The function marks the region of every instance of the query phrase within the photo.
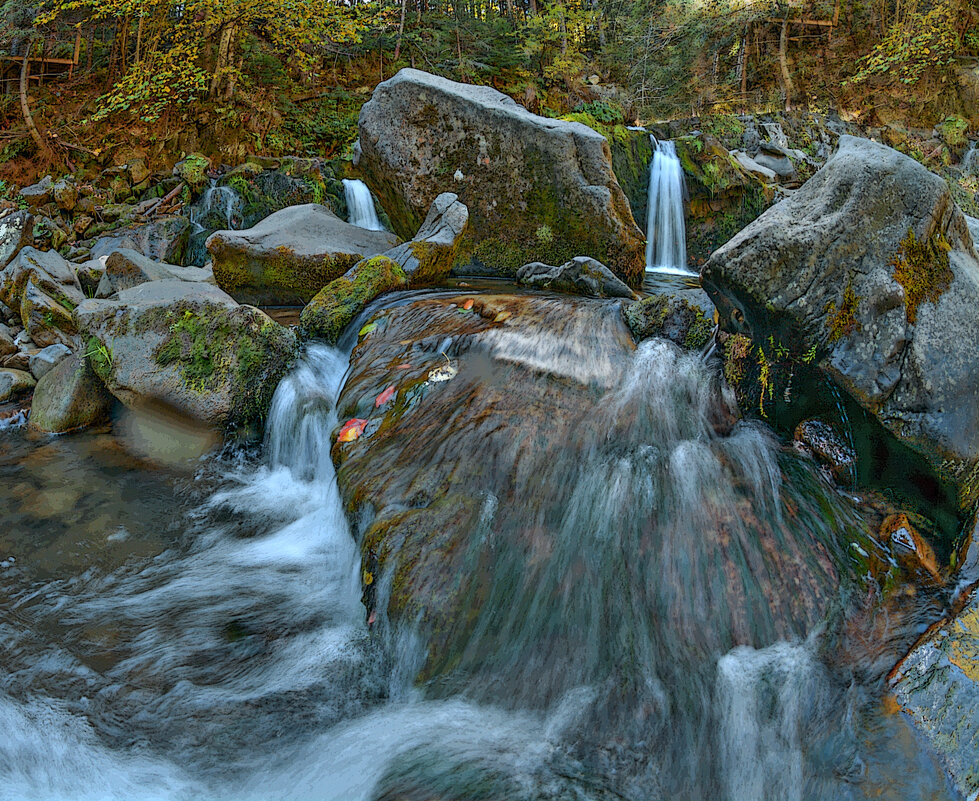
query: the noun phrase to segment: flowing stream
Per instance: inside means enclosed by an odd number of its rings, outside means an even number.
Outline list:
[[[676,152],[675,143],[668,140],[660,142],[651,136],[654,149],[649,178],[647,232],[646,266],[648,271],[684,274],[691,274],[687,266],[684,213],[685,184],[682,166]]]
[[[236,230],[241,227],[242,199],[235,190],[227,186],[218,186],[215,179],[210,179],[210,185],[190,208],[189,215],[191,230],[187,254],[184,260],[187,265],[202,266],[207,261],[206,239],[216,230]]]
[[[348,222],[353,225],[375,231],[383,231],[384,227],[379,220],[370,190],[364,182],[357,179],[342,179],[349,217]]]
[[[276,391],[262,454],[224,454],[182,474],[131,460],[107,431],[37,440],[22,428],[0,432],[0,481],[8,490],[0,567],[0,799],[337,799],[595,799],[713,798],[740,801],[884,798],[903,801],[952,799],[940,770],[900,718],[881,711],[879,676],[859,653],[843,669],[824,656],[857,594],[849,546],[871,547],[854,507],[759,425],[729,422],[731,402],[718,381],[717,365],[654,339],[623,359],[604,351],[600,303],[530,298],[523,307],[542,327],[479,329],[451,307],[442,314],[454,325],[473,325],[471,340],[431,332],[432,365],[455,360],[459,375],[419,398],[411,413],[442,420],[441,432],[409,444],[410,460],[378,466],[379,481],[393,481],[425,466],[444,467],[478,503],[463,549],[474,588],[449,632],[436,632],[423,620],[368,626],[361,599],[360,520],[348,526],[331,457],[340,392],[356,391],[369,350],[352,351],[359,320],[340,350],[314,344]],[[541,410],[564,384],[579,393],[556,450],[485,412],[467,419],[457,398],[533,399]],[[394,591],[393,567],[378,576],[382,600]],[[431,315],[404,305],[400,325]],[[405,333],[392,327],[392,348]]]

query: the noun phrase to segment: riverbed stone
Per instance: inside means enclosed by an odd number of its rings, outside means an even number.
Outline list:
[[[33,389],[36,383],[34,378],[28,372],[16,369],[4,368],[0,368],[0,402],[6,401],[28,392]]]
[[[40,208],[48,203],[52,200],[53,184],[51,176],[44,176],[41,180],[36,183],[21,189],[19,195],[32,209]]]
[[[238,301],[267,305],[305,303],[331,281],[341,276],[361,260],[383,253],[398,244],[398,237],[388,232],[376,232],[350,225],[322,205],[306,204],[277,211],[250,229],[239,231],[217,231],[209,237],[206,244],[213,260],[214,277],[218,284]]]
[[[385,252],[385,256],[399,264],[413,287],[437,284],[447,276],[454,264],[468,226],[469,214],[467,207],[459,201],[456,193],[443,193],[435,199],[422,225],[411,240]]]
[[[29,368],[32,375],[39,380],[47,373],[51,371],[54,367],[70,355],[71,351],[68,347],[60,343],[56,343],[43,348],[29,357]]]
[[[23,248],[31,245],[33,241],[33,228],[34,220],[33,215],[25,211],[17,211],[0,218],[0,268],[6,267]]]
[[[66,356],[41,376],[35,388],[31,404],[30,426],[37,430],[50,433],[62,433],[86,427],[105,419],[115,401],[84,356],[77,354]]]
[[[579,256],[559,266],[554,266],[536,262],[524,265],[518,271],[516,277],[518,283],[535,288],[593,297],[621,298],[634,299],[636,294],[624,283],[620,280],[601,262],[586,256]]]
[[[963,509],[979,498],[979,354],[974,346],[979,339],[979,264],[966,219],[951,198],[946,182],[913,160],[879,143],[842,135],[839,150],[816,175],[790,197],[775,205],[713,254],[702,272],[705,287],[719,307],[721,323],[730,331],[748,333],[759,342],[771,336],[800,350],[816,347],[820,354],[819,367],[835,384],[884,425],[899,440],[918,452],[957,493]]]
[[[111,253],[106,257],[104,270],[95,293],[97,298],[106,298],[119,291],[130,288],[149,281],[164,280],[179,280],[195,282],[215,283],[211,267],[183,267],[153,260],[134,250],[127,248],[122,248]]]
[[[166,280],[148,282],[119,292],[116,300],[88,299],[74,311],[91,366],[111,393],[129,408],[137,409],[150,404],[160,404],[205,425],[249,436],[259,435],[274,389],[294,357],[295,335],[252,306],[241,306],[220,289],[207,283]]]
[[[644,236],[635,221],[628,201],[614,175],[609,146],[604,136],[583,124],[538,117],[491,87],[458,83],[407,67],[377,87],[370,101],[360,111],[358,168],[399,234],[407,239],[418,229],[437,195],[453,190],[470,211],[470,230],[463,251],[486,268],[512,277],[520,266],[533,260],[560,264],[579,253],[601,260],[629,284],[640,283],[644,267]]]

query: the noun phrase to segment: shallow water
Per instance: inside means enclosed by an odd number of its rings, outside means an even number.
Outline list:
[[[939,766],[899,715],[885,713],[866,646],[800,623],[814,618],[802,597],[792,618],[770,609],[754,583],[787,604],[785,589],[765,576],[778,559],[754,550],[826,541],[815,514],[839,515],[846,506],[806,465],[781,453],[763,426],[743,426],[719,435],[709,423],[718,398],[714,372],[666,343],[647,343],[626,364],[600,359],[585,370],[587,330],[561,343],[522,335],[517,328],[487,335],[468,354],[456,381],[510,381],[520,371],[556,370],[562,380],[587,382],[604,416],[566,441],[566,460],[550,452],[532,484],[545,501],[530,555],[506,546],[505,527],[519,523],[522,507],[483,505],[499,536],[480,540],[497,555],[473,628],[459,633],[455,654],[432,681],[419,681],[429,637],[424,626],[367,627],[361,599],[360,555],[341,505],[330,452],[337,424],[335,402],[347,370],[347,353],[315,345],[277,392],[262,453],[228,453],[166,468],[129,456],[111,431],[36,439],[21,428],[0,431],[0,482],[5,495],[0,557],[0,799],[640,799],[693,796],[731,799],[952,799]],[[734,548],[749,564],[735,584],[718,559]],[[917,628],[929,620],[926,601],[917,601],[900,626]],[[826,591],[835,572],[820,557],[807,568]],[[843,632],[872,630],[858,608],[844,613]],[[729,516],[748,499],[756,506],[750,519]],[[728,540],[709,541],[720,514]],[[442,458],[465,460],[444,442]],[[544,530],[558,533],[545,551]]]

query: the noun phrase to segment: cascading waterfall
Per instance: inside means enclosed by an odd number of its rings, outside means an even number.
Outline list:
[[[676,152],[675,143],[669,140],[660,142],[651,137],[654,149],[650,170],[648,200],[646,263],[647,270],[688,275],[686,252],[684,210],[685,184],[682,166]]]
[[[236,191],[230,187],[217,185],[216,179],[211,179],[209,186],[189,210],[189,219],[191,226],[191,232],[187,254],[184,260],[186,265],[202,266],[208,257],[204,241],[216,230],[236,230],[241,227],[242,199]]]
[[[384,227],[379,220],[370,190],[364,182],[356,179],[343,179],[343,183],[348,211],[348,220],[350,224],[373,231],[383,231]]]

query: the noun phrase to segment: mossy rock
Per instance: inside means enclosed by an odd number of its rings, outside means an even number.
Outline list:
[[[359,262],[348,273],[325,286],[303,310],[300,320],[300,332],[303,339],[317,338],[335,344],[346,327],[367,304],[383,293],[407,287],[408,280],[402,268],[388,257],[381,255]]]
[[[651,337],[663,337],[687,349],[700,350],[710,341],[715,324],[700,308],[686,300],[678,297],[662,295],[653,295],[623,307],[623,312],[626,322],[638,342]]]

